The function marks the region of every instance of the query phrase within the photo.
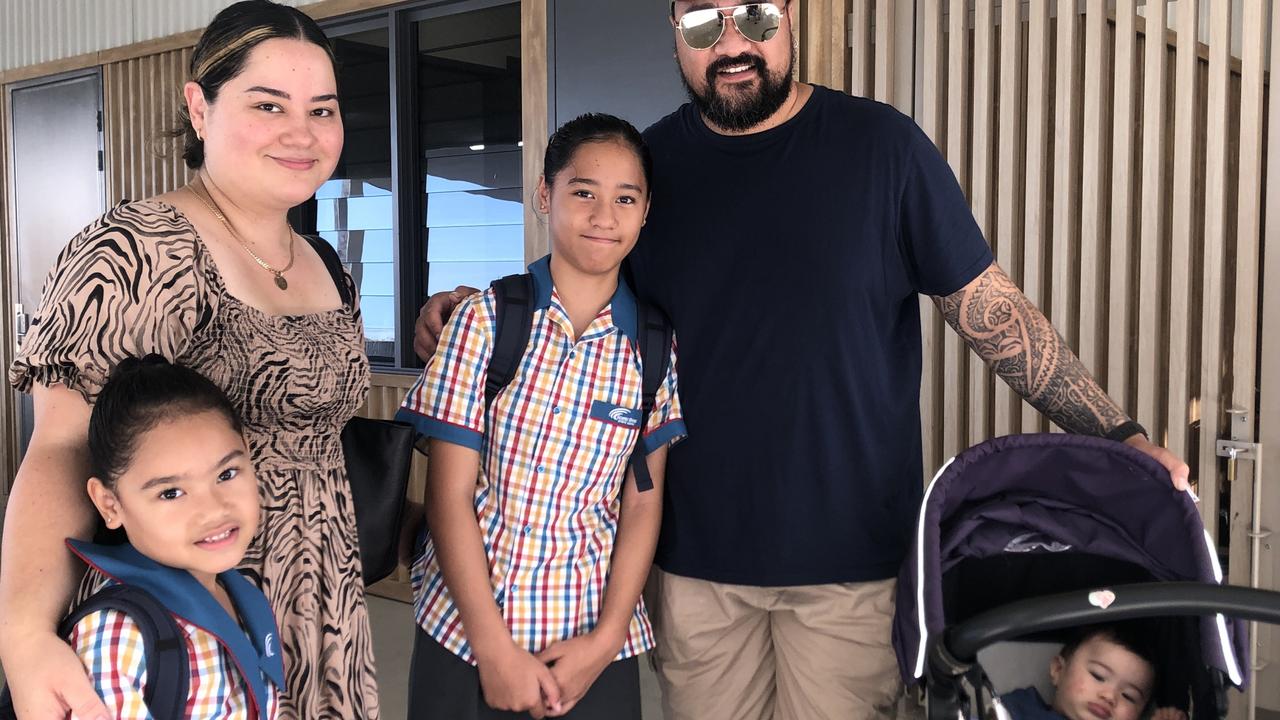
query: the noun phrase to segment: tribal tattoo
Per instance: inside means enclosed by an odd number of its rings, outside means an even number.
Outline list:
[[[1101,436],[1128,420],[1127,416],[1105,392],[1041,311],[1028,299],[999,266],[994,263],[964,288],[948,296],[933,298],[945,319],[971,349],[1018,393],[1053,422],[1070,432]]]

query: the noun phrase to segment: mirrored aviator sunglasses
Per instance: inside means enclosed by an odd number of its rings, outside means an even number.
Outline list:
[[[730,10],[734,24],[739,32],[750,41],[758,43],[766,42],[776,34],[781,22],[782,11],[776,3],[748,3],[734,6],[691,10],[683,14],[676,23],[683,40],[688,47],[695,50],[709,49],[717,43],[725,31],[726,12]],[[671,2],[673,18],[675,13],[675,3]]]

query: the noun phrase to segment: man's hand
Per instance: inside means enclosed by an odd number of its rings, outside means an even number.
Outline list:
[[[415,353],[423,362],[427,362],[434,353],[445,323],[455,307],[466,297],[477,292],[476,288],[459,285],[454,291],[435,293],[421,309],[415,326],[414,347]]]
[[[1151,442],[1142,433],[1137,433],[1123,442],[1147,454],[1153,458],[1168,470],[1174,487],[1182,492],[1189,488],[1189,468],[1187,464],[1167,449]]]
[[[76,720],[106,720],[110,717],[104,704],[90,681],[85,667],[75,652],[65,640],[50,632],[41,632],[13,642],[5,654],[18,661],[5,666],[6,677],[18,717],[23,719],[48,720],[63,720],[70,713]]]
[[[561,712],[561,691],[550,669],[527,651],[513,643],[488,660],[481,658],[478,663],[479,676],[485,702],[494,710],[518,712],[528,712],[535,718],[542,718],[550,711]]]
[[[554,711],[549,706],[547,716],[557,716],[565,714],[584,696],[601,673],[616,658],[622,644],[593,632],[551,645],[538,654],[537,659],[550,665],[550,669],[560,689],[560,707]]]

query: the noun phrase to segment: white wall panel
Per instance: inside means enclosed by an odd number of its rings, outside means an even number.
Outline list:
[[[132,14],[132,28],[137,41],[161,37],[202,27],[206,25],[218,11],[231,4],[232,0],[127,0],[133,9]],[[298,0],[276,0],[282,4],[296,6],[302,3]],[[309,3],[315,0],[304,0]]]
[[[0,70],[12,69],[149,40],[203,27],[221,9],[234,0],[0,0]],[[298,6],[305,0],[280,0],[285,4]]]

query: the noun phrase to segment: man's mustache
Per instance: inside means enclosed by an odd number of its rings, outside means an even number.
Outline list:
[[[736,66],[743,65],[749,65],[760,74],[764,75],[766,71],[766,66],[762,58],[756,55],[744,53],[738,56],[721,58],[711,63],[707,69],[707,76],[709,81],[713,80],[716,74],[725,69]]]

